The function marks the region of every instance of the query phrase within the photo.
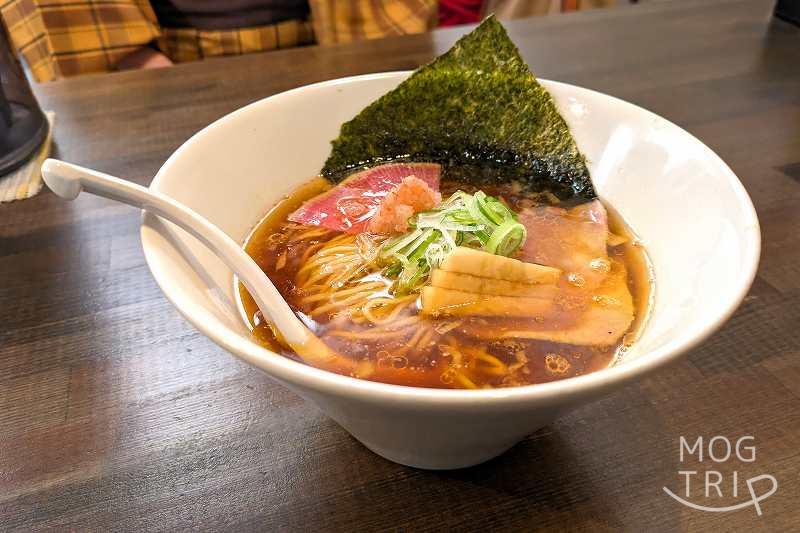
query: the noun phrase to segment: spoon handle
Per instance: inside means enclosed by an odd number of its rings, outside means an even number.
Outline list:
[[[136,184],[96,171],[54,159],[47,159],[42,166],[43,180],[56,195],[69,200],[75,199],[82,190],[148,211],[177,225],[198,239],[221,259],[242,281],[262,311],[291,346],[304,346],[313,335],[296,316],[264,272],[240,246],[219,228],[197,213],[174,199]]]

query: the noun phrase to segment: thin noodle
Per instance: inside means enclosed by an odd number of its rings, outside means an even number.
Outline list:
[[[504,375],[508,373],[508,367],[496,357],[479,348],[464,348],[464,351],[473,357],[473,360],[471,361],[470,368],[476,371],[491,375]]]
[[[346,296],[358,292],[369,291],[371,295],[375,289],[384,287],[384,284],[380,282],[369,282],[367,283],[360,284],[354,287],[337,291],[331,295],[326,293],[321,293],[306,297],[301,300],[301,304],[306,304],[323,300],[327,298],[331,298],[334,296]]]
[[[323,254],[327,243],[322,245],[318,251],[316,251],[312,258],[301,267],[296,274],[296,277],[299,277],[310,271],[318,269],[321,265],[330,263],[330,262],[340,258],[343,256],[336,256],[330,257]],[[359,259],[356,248],[355,250],[354,246],[351,250],[351,254],[345,257],[346,259],[355,260]]]
[[[473,389],[477,389],[478,387],[476,384],[462,373],[457,371],[454,377],[455,381],[457,381],[465,388]]]
[[[375,339],[392,338],[407,335],[408,330],[411,326],[393,331],[384,331],[378,332],[372,331],[356,332],[341,330],[331,331],[328,335],[337,337],[341,337],[351,339]]]
[[[326,245],[332,245],[338,243],[343,242],[347,240],[355,241],[356,237],[350,234],[341,234],[327,241]]]
[[[425,330],[425,328],[419,328],[405,345],[397,349],[395,352],[396,355],[402,355],[414,348]]]
[[[421,350],[427,347],[431,342],[434,335],[434,330],[431,328],[429,328],[425,336],[419,341],[418,346]]]
[[[324,280],[333,277],[334,273],[332,273],[330,267],[333,265],[327,264],[321,267],[316,273],[312,274],[310,278],[301,285],[311,285],[319,283],[323,283],[324,285]]]
[[[347,306],[355,303],[359,301],[366,301],[369,295],[368,291],[352,295],[340,301],[333,301],[327,304],[321,306],[315,309],[311,313],[311,317],[323,314],[331,310]]]
[[[311,254],[316,251],[324,245],[324,243],[311,244],[313,245],[308,246],[301,257],[300,262],[301,264],[305,264]]]
[[[326,229],[316,229],[314,230],[310,230],[303,233],[297,236],[293,236],[293,239],[300,240],[304,240],[324,235],[330,231]]]
[[[353,245],[341,245],[330,247],[330,241],[326,245],[325,249],[320,251],[319,254],[320,257],[325,257],[333,255],[344,256],[348,256],[358,251],[357,247]]]
[[[463,357],[461,352],[458,347],[457,343],[453,337],[449,337],[447,341],[448,348],[448,352],[450,353],[452,363],[451,364],[456,367],[460,367],[462,362]]]
[[[420,320],[418,316],[410,316],[392,323],[383,325],[371,329],[368,331],[391,331],[400,328],[408,327],[416,323]]]
[[[375,261],[381,237],[360,238],[346,234],[333,237],[323,243],[309,244],[300,259],[300,267],[295,274],[295,285],[303,291],[299,302],[312,318],[319,319],[327,314],[337,327],[327,332],[325,336],[345,339],[355,342],[368,342],[406,339],[399,348],[392,350],[392,357],[402,357],[405,353],[429,346],[436,334],[431,325],[423,322],[414,309],[418,295],[410,295],[396,298],[387,294],[391,283],[380,275],[380,265]],[[304,230],[296,233],[292,240],[319,238],[326,233],[320,230]],[[463,355],[453,343],[454,361],[460,363]],[[352,326],[361,324],[362,330],[353,332]]]
[[[386,324],[394,321],[416,298],[416,294],[401,298],[392,298],[384,297],[371,299],[363,305],[360,311],[371,323],[378,325]],[[380,318],[375,312],[377,308],[390,309],[384,317]]]

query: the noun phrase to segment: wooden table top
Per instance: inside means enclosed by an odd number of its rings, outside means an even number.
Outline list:
[[[759,275],[743,306],[717,334],[672,367],[562,418],[488,464],[460,471],[428,472],[395,465],[372,454],[300,398],[223,351],[192,328],[163,297],[147,270],[139,241],[139,212],[89,195],[68,204],[47,191],[32,199],[0,207],[0,529],[247,529],[424,530],[461,529],[719,530],[759,528],[787,531],[800,523],[800,174],[800,28],[771,18],[771,0],[658,3],[516,22],[507,27],[537,75],[585,86],[637,103],[688,129],[721,155],[741,178],[759,211],[764,245]],[[447,49],[465,29],[331,48],[316,47],[196,63],[163,70],[86,77],[45,85],[37,90],[45,108],[55,110],[57,156],[146,184],[173,150],[204,125],[249,102],[310,82],[363,73],[413,68]],[[701,473],[711,468],[723,474],[723,497],[711,505],[729,505],[749,498],[745,480],[761,474],[774,475],[780,488],[756,508],[714,514],[684,507],[664,494],[665,485],[680,495],[687,465]],[[724,436],[734,442],[747,434],[755,437],[756,461],[679,463],[679,438]],[[732,497],[731,481],[734,469],[739,475],[739,498]],[[770,483],[762,479],[755,492],[765,493]]]

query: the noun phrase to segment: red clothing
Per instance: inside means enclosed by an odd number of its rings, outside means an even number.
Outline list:
[[[483,0],[440,0],[439,7],[439,26],[450,26],[475,23],[479,22],[481,18],[483,4]]]

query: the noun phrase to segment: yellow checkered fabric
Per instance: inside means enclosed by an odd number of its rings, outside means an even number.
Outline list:
[[[11,41],[25,60],[34,78],[38,81],[48,81],[59,77],[113,70],[121,58],[158,37],[160,33],[153,11],[146,0],[87,1],[83,0],[11,0],[0,5],[0,13],[8,30]]]
[[[174,62],[190,61],[213,56],[242,54],[296,46],[316,42],[327,44],[427,31],[436,25],[437,0],[310,0],[311,20],[288,20],[273,25],[225,30],[202,30],[191,28],[161,28],[148,0],[0,0],[0,13],[8,31],[11,42],[28,65],[34,79],[41,82],[80,74],[113,71],[123,57],[144,46],[154,45]]]
[[[243,54],[290,47],[314,43],[313,31],[310,22],[303,20],[287,20],[273,25],[225,30],[202,30],[191,28],[162,28],[162,36],[157,40],[158,48],[174,62],[186,62],[214,56]]]
[[[438,0],[360,0],[356,1],[332,0],[310,0],[313,26],[317,41],[321,44],[344,43],[364,39],[372,39],[395,35],[425,32],[435,27],[437,22]]]

